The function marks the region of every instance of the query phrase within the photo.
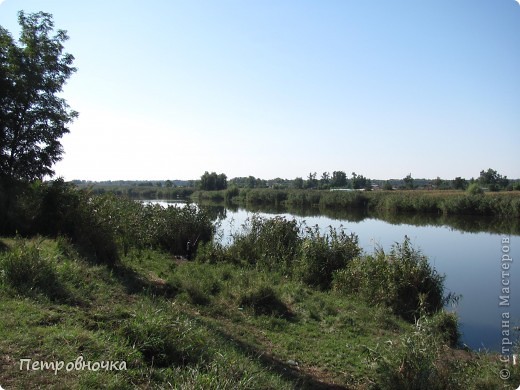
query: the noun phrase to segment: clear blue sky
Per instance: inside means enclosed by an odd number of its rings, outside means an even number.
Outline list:
[[[307,176],[309,172],[353,171],[374,179],[401,178],[410,173],[417,178],[477,177],[481,169],[492,168],[511,178],[520,178],[520,4],[513,0],[368,1],[360,0],[286,0],[138,1],[0,0],[0,24],[18,37],[17,10],[52,12],[57,27],[70,33],[65,50],[75,56],[78,69],[65,88],[64,96],[80,115],[62,141],[66,153],[55,172],[66,179],[116,180],[121,179],[196,179],[206,170],[226,173],[229,178],[250,175],[263,178]]]

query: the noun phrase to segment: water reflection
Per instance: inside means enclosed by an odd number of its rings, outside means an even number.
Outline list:
[[[243,210],[248,212],[279,215],[288,214],[300,217],[327,217],[332,219],[353,222],[360,222],[367,219],[378,219],[394,225],[403,224],[417,226],[442,226],[451,228],[458,231],[475,233],[480,232],[503,234],[520,235],[520,219],[510,218],[502,218],[486,216],[454,215],[405,213],[379,212],[357,209],[353,210],[333,209],[322,207],[288,207],[280,205],[275,206],[257,205],[239,206],[234,203],[203,203],[199,205],[209,212],[210,217],[225,219],[225,210],[236,212]]]

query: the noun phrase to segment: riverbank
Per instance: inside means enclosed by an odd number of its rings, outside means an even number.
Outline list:
[[[27,280],[33,287],[11,284],[12,273],[4,274],[0,290],[2,315],[0,319],[0,384],[6,388],[31,388],[52,386],[62,388],[114,388],[123,389],[167,387],[197,388],[278,388],[340,389],[399,388],[411,384],[431,389],[473,389],[506,387],[513,389],[520,377],[519,368],[500,363],[497,356],[451,348],[441,324],[447,324],[445,316],[433,316],[412,324],[393,314],[387,306],[373,305],[354,295],[346,296],[336,290],[320,291],[275,272],[268,272],[227,262],[214,264],[179,260],[164,252],[152,250],[132,250],[115,266],[92,263],[80,255],[68,240],[36,238],[29,240],[3,238],[2,242],[2,269],[32,274]],[[497,376],[501,369],[509,369],[514,377],[505,382]],[[21,268],[20,259],[37,262],[37,268]]]
[[[450,215],[463,215],[494,216],[512,218],[520,218],[520,191],[488,192],[481,194],[469,194],[462,191],[448,190],[437,191],[431,190],[359,191],[289,190],[263,189],[233,189],[218,191],[196,191],[191,195],[192,199],[199,201],[205,200],[234,202],[238,204],[251,205],[281,205],[297,207],[308,207],[313,206],[328,209],[363,210],[380,212],[403,213],[424,213]]]
[[[444,279],[409,239],[373,254],[363,254],[355,234],[330,227],[325,233],[317,227],[303,225],[292,219],[253,217],[233,235],[233,241],[225,246],[214,239],[215,227],[203,208],[190,205],[165,208],[107,194],[98,196],[58,180],[47,183],[22,184],[10,188],[2,205],[0,256],[0,385],[10,388],[58,387],[63,388],[313,388],[390,388],[475,389],[514,385],[520,380],[519,367],[502,362],[496,354],[471,352],[460,347],[457,316],[444,311],[445,304],[457,299],[445,291]],[[509,371],[512,380],[504,382],[496,373]]]

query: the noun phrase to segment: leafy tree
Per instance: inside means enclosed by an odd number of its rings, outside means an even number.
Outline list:
[[[411,173],[410,173],[403,179],[404,185],[405,183],[405,188],[409,189],[413,189],[414,187],[414,180],[411,175]]]
[[[19,41],[15,42],[9,32],[0,25],[0,177],[31,181],[55,174],[52,168],[53,164],[61,159],[63,151],[60,138],[69,131],[68,126],[78,114],[70,108],[65,99],[58,97],[65,83],[76,70],[72,65],[74,59],[72,55],[63,52],[63,43],[69,38],[64,30],[58,30],[53,36],[54,23],[51,14],[41,12],[26,15],[21,10],[17,16],[21,29]]]
[[[433,185],[436,187],[434,188],[441,189],[443,187],[444,183],[444,182],[438,175],[437,178],[433,180]]]
[[[227,188],[227,177],[224,173],[216,175],[218,174],[216,172],[212,172],[211,174],[206,171],[201,177],[200,184],[200,189],[208,191],[218,190],[222,190]]]
[[[488,186],[490,191],[498,191],[499,189],[503,189],[507,187],[509,183],[507,176],[502,176],[495,170],[490,168],[486,171],[482,170],[478,180],[480,184],[484,186]]]
[[[324,189],[329,188],[330,184],[330,174],[327,172],[323,172],[321,177],[320,180],[320,188]]]
[[[255,188],[257,185],[257,179],[253,176],[249,176],[247,179],[247,187],[250,188]]]
[[[331,187],[345,187],[347,184],[347,177],[345,172],[341,171],[334,171],[332,175],[331,182]]]
[[[362,175],[358,175],[354,172],[352,172],[352,188],[355,189],[360,189],[364,188],[367,189],[371,189],[371,181]]]
[[[391,181],[385,181],[385,182],[383,186],[383,190],[393,190],[393,187],[391,183],[389,182]]]
[[[293,182],[293,186],[298,189],[303,189],[304,185],[304,181],[302,177],[296,177]]]
[[[316,178],[317,173],[316,172],[312,173],[313,172],[309,173],[308,179],[306,185],[307,188],[316,188],[318,185],[318,181]]]
[[[459,189],[463,190],[467,188],[468,184],[466,180],[460,177],[456,177],[453,181],[452,185],[453,189]]]

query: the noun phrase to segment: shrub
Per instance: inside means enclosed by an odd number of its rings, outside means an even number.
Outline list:
[[[444,298],[444,276],[439,274],[429,265],[428,260],[420,251],[413,248],[407,237],[402,244],[395,243],[388,255],[381,249],[376,251],[375,255],[371,255],[357,258],[345,268],[334,275],[334,289],[348,293],[358,293],[369,302],[375,304],[383,303],[392,308],[394,312],[409,321],[413,321],[422,312],[429,314],[439,311],[448,300],[455,299],[451,294]]]
[[[455,348],[459,346],[460,342],[461,335],[459,329],[458,319],[456,313],[449,313],[443,310],[441,310],[433,316],[430,320],[430,324],[431,328],[435,333],[440,335],[445,343],[451,347]]]
[[[11,250],[2,254],[0,260],[0,276],[3,284],[17,293],[24,296],[35,297],[41,294],[52,300],[61,300],[67,298],[67,294],[62,284],[57,275],[55,267],[49,260],[42,256],[40,249],[35,245],[28,242],[22,239],[18,239]]]
[[[112,194],[94,195],[87,190],[79,190],[71,184],[66,183],[61,179],[46,183],[19,184],[16,191],[12,190],[9,194],[10,211],[6,217],[10,220],[3,225],[5,234],[17,232],[29,236],[37,234],[54,237],[61,235],[68,236],[85,256],[97,262],[113,265],[119,260],[119,250],[123,250],[125,255],[131,247],[143,248],[148,247],[157,247],[178,255],[187,255],[189,251],[195,251],[197,245],[201,242],[210,240],[213,234],[213,227],[210,219],[203,211],[192,205],[181,207],[169,207],[165,209],[158,205],[144,205],[138,202]],[[4,191],[0,182],[0,209]],[[188,250],[187,246],[188,240],[192,245]]]
[[[231,202],[233,198],[238,196],[240,192],[239,188],[235,186],[232,186],[225,191],[225,196],[224,196],[226,203],[227,203]]]
[[[212,223],[207,214],[193,205],[189,204],[182,207],[178,207],[170,206],[165,209],[155,209],[154,215],[155,219],[153,222],[157,224],[154,230],[156,233],[153,241],[160,247],[173,254],[182,255],[188,255],[191,251],[195,252],[198,245],[202,242],[210,241],[213,235],[214,231]],[[190,248],[188,248],[188,242],[190,242]]]
[[[228,252],[231,258],[236,262],[244,260],[248,263],[263,269],[276,270],[287,273],[291,272],[294,260],[297,253],[300,242],[299,231],[300,230],[296,220],[287,220],[282,217],[278,217],[267,219],[254,214],[251,218],[248,218],[242,227],[242,231],[233,234],[233,244],[229,247]]]
[[[478,195],[483,194],[483,190],[482,189],[478,183],[471,183],[466,190],[467,193],[471,195]]]
[[[369,361],[375,364],[377,389],[421,389],[444,390],[476,388],[483,388],[476,377],[481,374],[478,365],[476,371],[473,370],[471,361],[454,357],[454,351],[447,347],[453,346],[451,338],[459,333],[448,330],[444,326],[450,328],[457,323],[456,315],[442,311],[433,316],[423,316],[415,321],[413,329],[405,333],[397,340],[388,342],[374,350],[367,349]]]
[[[201,243],[198,247],[196,257],[196,261],[203,263],[209,263],[213,264],[225,261],[227,258],[227,251],[220,242],[214,241],[209,241],[205,243]]]
[[[361,250],[358,244],[358,237],[353,234],[349,235],[343,230],[336,230],[330,227],[328,234],[321,234],[317,225],[313,228],[307,228],[305,237],[300,248],[299,261],[297,272],[298,277],[305,283],[323,289],[328,289],[331,284],[334,272],[346,267],[349,262],[360,254]]]

